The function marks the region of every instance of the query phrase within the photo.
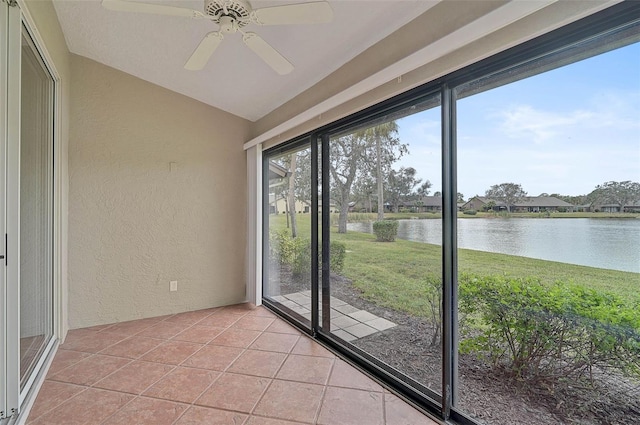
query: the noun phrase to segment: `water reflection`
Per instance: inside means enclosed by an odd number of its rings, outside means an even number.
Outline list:
[[[628,219],[591,219],[587,218],[571,219],[537,219],[501,218],[489,219],[458,219],[458,247],[462,248],[508,254],[587,266],[640,273],[640,220]],[[442,232],[442,222],[438,219],[399,220],[398,238],[408,240],[436,244],[441,244]],[[348,230],[372,233],[372,223],[349,223]]]

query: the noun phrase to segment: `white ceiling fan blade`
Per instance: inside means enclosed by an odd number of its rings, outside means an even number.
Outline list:
[[[136,2],[120,0],[102,0],[102,6],[108,10],[143,13],[196,18],[202,18],[206,17],[203,13],[195,10],[163,5]]]
[[[255,33],[250,32],[243,35],[243,42],[266,63],[275,70],[278,74],[283,75],[290,73],[294,69],[293,65],[270,45]]]
[[[264,25],[310,24],[323,23],[331,22],[333,18],[333,11],[328,2],[321,1],[319,2],[303,3],[270,7],[259,9],[253,11],[254,20],[259,24]]]
[[[184,66],[185,69],[194,71],[203,69],[205,65],[206,65],[216,49],[223,39],[223,35],[218,32],[211,32],[206,35],[192,54]]]

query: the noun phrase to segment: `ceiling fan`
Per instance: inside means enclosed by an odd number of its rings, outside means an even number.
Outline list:
[[[246,32],[242,29],[250,23],[261,25],[282,25],[328,23],[333,19],[333,12],[328,2],[323,1],[275,6],[257,9],[253,9],[247,0],[204,0],[204,13],[196,10],[157,4],[137,2],[124,0],[102,0],[102,7],[111,10],[175,16],[210,20],[219,26],[218,30],[207,33],[183,67],[188,70],[202,70],[223,39],[225,34],[233,34],[239,32],[242,36],[243,42],[267,64],[279,74],[284,75],[290,73],[294,68],[292,64],[255,32]]]

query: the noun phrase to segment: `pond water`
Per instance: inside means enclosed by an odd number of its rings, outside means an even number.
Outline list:
[[[514,218],[458,219],[458,247],[469,249],[508,254],[587,266],[640,273],[640,219],[619,219],[559,218],[537,219]],[[398,238],[408,240],[436,244],[441,244],[442,232],[442,221],[438,219],[425,219],[423,220],[399,220]],[[372,222],[365,223],[350,223],[347,230],[372,233]]]

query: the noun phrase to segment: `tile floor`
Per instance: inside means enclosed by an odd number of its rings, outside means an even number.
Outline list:
[[[436,423],[324,348],[264,308],[245,304],[69,331],[66,342],[59,349],[28,418],[28,425],[122,424],[143,425],[147,424],[268,425],[315,424],[358,425],[432,425]]]
[[[346,341],[350,342],[397,326],[396,324],[388,320],[375,315],[367,311],[359,309],[335,297],[331,296],[331,332],[336,336]],[[279,295],[271,298],[310,321],[311,319],[311,290]],[[322,320],[321,314],[319,319]]]

